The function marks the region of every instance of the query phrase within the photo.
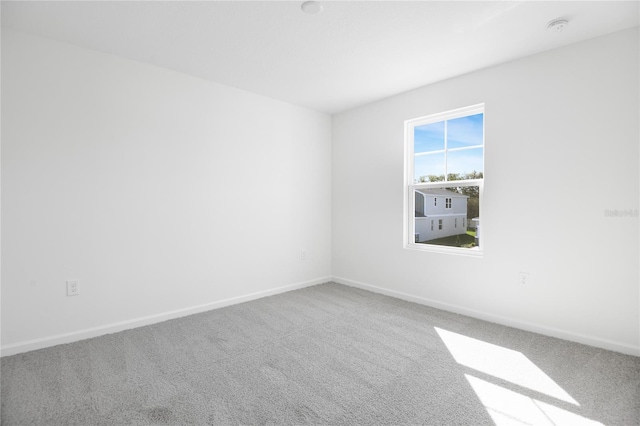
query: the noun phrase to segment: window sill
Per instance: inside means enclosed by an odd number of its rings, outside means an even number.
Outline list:
[[[424,244],[408,243],[410,244],[405,244],[404,248],[410,250],[448,254],[480,258],[483,257],[484,252],[480,247],[468,248],[462,248],[443,246]]]

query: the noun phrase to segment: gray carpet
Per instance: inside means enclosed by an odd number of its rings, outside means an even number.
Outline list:
[[[577,424],[640,425],[640,358],[616,353],[509,328],[332,283],[328,283],[209,312],[110,335],[3,358],[1,365],[1,425],[195,425],[274,424],[380,425],[389,424],[478,425],[507,424]]]

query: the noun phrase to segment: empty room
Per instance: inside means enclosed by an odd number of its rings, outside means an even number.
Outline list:
[[[1,175],[0,416],[2,425],[457,425],[640,425],[640,2],[625,1],[1,1]]]

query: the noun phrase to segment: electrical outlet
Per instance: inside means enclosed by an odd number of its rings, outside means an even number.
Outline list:
[[[80,294],[79,289],[79,281],[77,280],[68,280],[70,281],[66,281],[67,289],[67,296],[73,296],[78,295]]]
[[[302,261],[306,260],[307,256],[306,251],[302,250],[304,251],[301,251],[301,257],[300,257]]]
[[[531,273],[521,272],[519,274],[519,284],[524,285],[529,285],[531,282]]]

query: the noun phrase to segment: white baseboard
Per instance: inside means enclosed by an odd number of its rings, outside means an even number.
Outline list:
[[[268,290],[258,292],[181,309],[100,326],[62,334],[5,345],[0,348],[0,353],[2,357],[63,344],[69,343],[148,325],[224,307],[254,300],[331,281],[331,277],[323,277],[307,281],[283,286]]]
[[[356,281],[341,277],[334,276],[331,281],[341,284],[377,293],[447,311],[519,329],[566,340],[613,351],[636,356],[640,356],[640,347],[597,337],[572,332],[564,330],[499,316],[438,301],[376,286]]]

